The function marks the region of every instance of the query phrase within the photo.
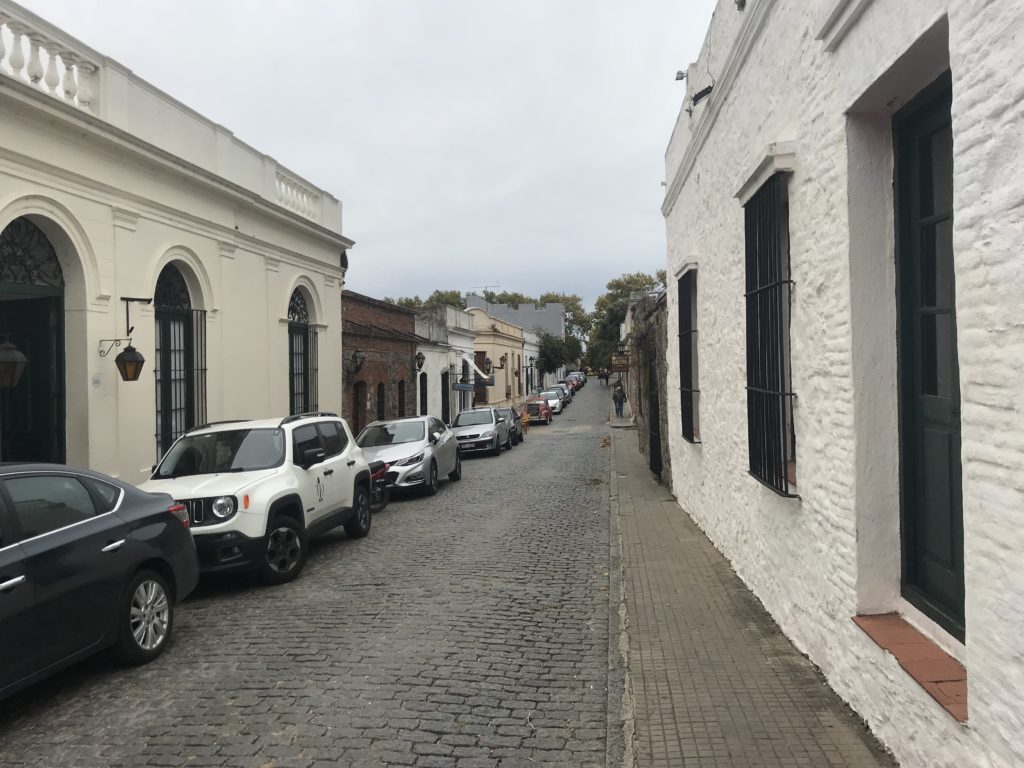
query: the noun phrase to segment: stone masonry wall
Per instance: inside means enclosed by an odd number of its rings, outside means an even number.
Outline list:
[[[1024,133],[1024,81],[1018,66],[1024,4],[1003,2],[881,0],[860,4],[863,12],[833,54],[816,38],[826,12],[841,2],[753,1],[742,14],[766,10],[763,23],[673,206],[667,211],[670,328],[677,324],[676,279],[685,265],[697,264],[701,445],[682,440],[678,397],[667,398],[674,492],[792,639],[820,666],[830,683],[862,716],[905,766],[1010,766],[1024,764],[1024,714],[1018,693],[1024,686],[1019,638],[1024,630],[1024,570],[1019,567],[1024,535],[1024,329],[1019,310],[1024,287]],[[885,87],[910,89],[882,95],[877,118],[884,141],[890,113],[920,89],[921,66],[945,68],[944,60],[914,60],[903,55],[937,29],[948,54],[953,83],[955,258],[962,409],[962,439],[967,645],[941,637],[907,611],[907,616],[963,660],[969,673],[969,724],[961,726],[850,621],[861,606],[905,612],[899,593],[898,530],[894,409],[895,336],[891,266],[865,277],[858,271],[859,241],[876,234],[891,248],[892,205],[865,224],[864,211],[891,194],[891,150],[860,156],[854,138],[856,105],[892,70],[902,73]],[[796,142],[796,169],[789,182],[793,291],[791,345],[797,448],[798,500],[779,497],[748,476],[744,315],[743,209],[735,196],[773,142]],[[694,111],[694,122],[675,135],[693,140],[713,98],[722,98],[726,54],[737,40],[739,14],[732,0],[720,1],[701,57],[689,74],[711,71],[720,90]],[[871,162],[890,163],[890,182],[860,190],[857,178]],[[880,318],[881,335],[855,354],[855,339],[866,332],[857,318]],[[668,392],[678,384],[678,341],[668,334]],[[666,178],[670,187],[684,153],[672,146]],[[876,521],[893,532],[887,549],[873,538]],[[878,562],[887,586],[865,566]],[[861,427],[875,418],[878,432]]]

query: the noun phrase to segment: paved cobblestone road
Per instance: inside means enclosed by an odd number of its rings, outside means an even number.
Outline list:
[[[242,579],[206,584],[179,609],[173,643],[156,663],[128,671],[101,659],[87,662],[0,705],[0,764],[7,766],[241,766],[259,768],[398,765],[514,768],[539,765],[604,766],[606,759],[609,639],[609,503],[608,498],[607,391],[593,381],[553,426],[531,428],[525,443],[500,457],[466,460],[463,481],[444,484],[436,497],[398,500],[376,517],[369,538],[351,542],[339,531],[316,543],[301,579],[280,588],[260,588]]]

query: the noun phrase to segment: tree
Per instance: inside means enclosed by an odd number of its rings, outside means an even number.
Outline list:
[[[457,290],[444,290],[436,289],[424,300],[417,295],[412,297],[402,297],[395,299],[386,297],[384,301],[404,307],[413,309],[430,308],[445,305],[450,305],[462,309],[466,308],[465,300],[461,292]]]
[[[540,295],[537,303],[563,303],[565,310],[566,334],[574,337],[581,341],[586,339],[589,335],[592,323],[591,316],[585,309],[580,295],[552,292],[548,292]]]
[[[548,332],[543,331],[538,334],[540,338],[539,347],[539,355],[537,363],[542,373],[553,373],[563,366],[574,364],[579,360],[582,354],[582,342],[574,336],[564,336],[560,338]]]
[[[587,365],[593,368],[602,368],[610,366],[612,354],[619,343],[620,337],[620,327],[625,318],[631,295],[665,288],[666,272],[660,269],[654,276],[642,272],[628,273],[609,281],[606,285],[606,292],[597,299],[593,313],[587,353]]]

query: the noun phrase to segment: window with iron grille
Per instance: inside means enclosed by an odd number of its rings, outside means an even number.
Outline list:
[[[376,416],[377,420],[385,420],[386,392],[384,383],[378,383],[377,390],[377,414]]]
[[[678,281],[678,322],[682,436],[691,443],[700,443],[698,370],[697,289],[697,269],[690,269]]]
[[[155,416],[156,420],[156,451],[158,460],[176,439],[195,425],[206,421],[206,312],[192,308],[188,288],[183,276],[175,264],[168,264],[161,271],[154,291],[155,327],[154,373],[156,382]]]
[[[297,288],[291,296],[288,309],[288,331],[289,347],[288,351],[289,373],[289,404],[290,414],[312,412],[318,408],[317,399],[318,364],[316,328],[309,322],[308,306],[305,298]]]
[[[745,224],[748,441],[750,474],[783,496],[795,496],[796,469],[793,409],[795,395],[792,390],[790,356],[791,275],[789,246],[787,174],[776,173],[744,205]]]
[[[425,372],[420,374],[419,383],[420,415],[428,415],[428,376]]]

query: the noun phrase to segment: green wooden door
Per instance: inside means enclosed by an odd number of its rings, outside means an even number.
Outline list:
[[[902,590],[905,597],[959,639],[964,640],[963,523],[961,481],[960,401],[955,304],[953,237],[953,168],[950,79],[947,73],[894,116],[894,137],[896,152],[896,216],[898,259],[901,468],[903,573]]]

